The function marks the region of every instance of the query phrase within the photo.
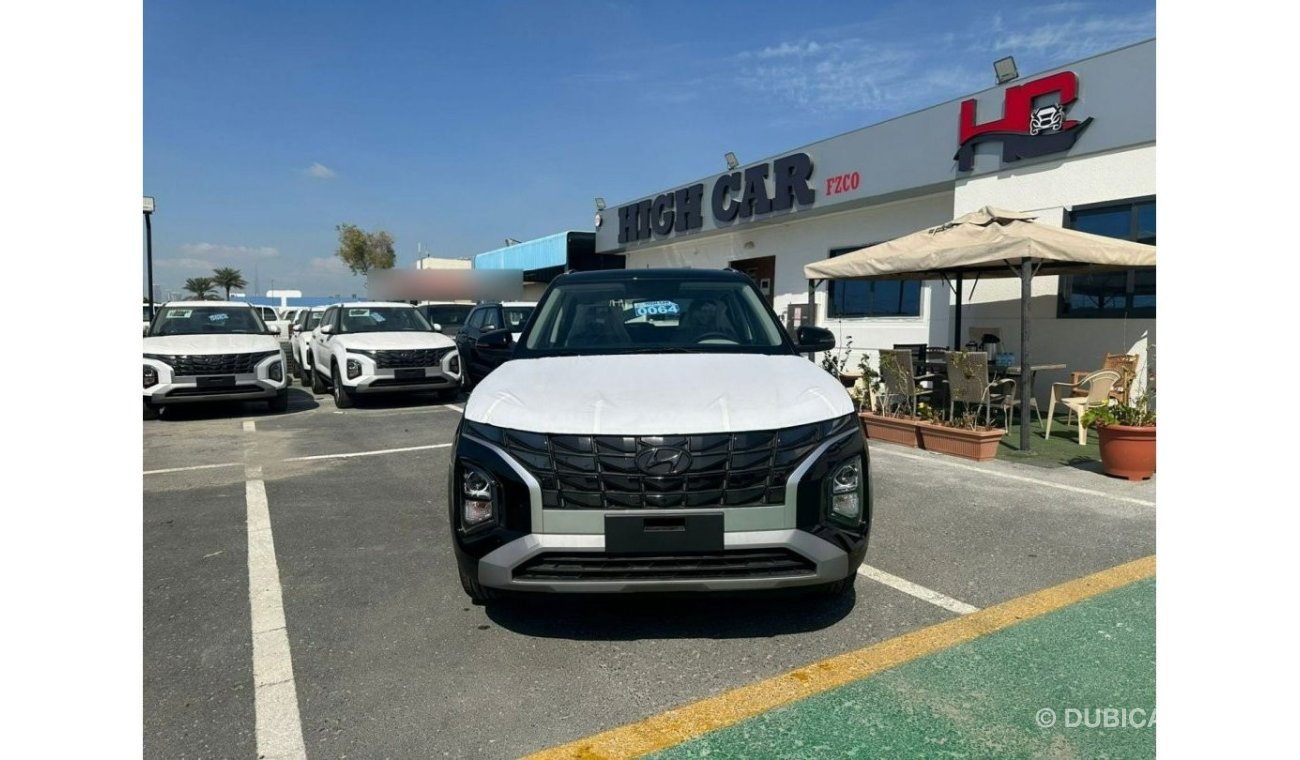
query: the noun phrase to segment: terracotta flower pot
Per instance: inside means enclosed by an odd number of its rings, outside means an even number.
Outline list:
[[[871,440],[885,441],[915,448],[918,447],[917,420],[912,418],[902,418],[890,417],[868,412],[860,412],[859,415],[866,437]]]
[[[950,427],[921,421],[917,427],[921,447],[926,450],[981,461],[995,458],[998,446],[1006,433],[1004,429],[977,430]]]
[[[1132,481],[1148,478],[1154,473],[1156,466],[1156,426],[1141,427],[1118,425],[1106,425],[1097,428],[1103,472],[1109,475],[1126,478]]]

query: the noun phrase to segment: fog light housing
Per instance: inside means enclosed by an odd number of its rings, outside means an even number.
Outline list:
[[[449,362],[449,371],[453,374],[460,374],[460,362],[458,353],[453,354]]]
[[[360,362],[355,359],[347,359],[346,366],[347,377],[350,379],[354,379],[360,376],[362,371]]]
[[[283,371],[283,365],[281,361],[277,360],[269,366],[269,377],[276,382],[282,381],[284,376]]]
[[[494,519],[496,512],[496,497],[498,489],[493,479],[479,468],[466,464],[461,464],[461,495],[462,503],[461,518],[466,530],[487,524]]]
[[[158,383],[158,377],[156,368],[148,365],[143,365],[143,387],[146,388],[152,387]]]

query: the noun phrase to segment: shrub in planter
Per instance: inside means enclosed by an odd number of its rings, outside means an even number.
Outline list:
[[[979,425],[977,413],[968,412],[947,421],[937,414],[932,414],[930,419],[922,421],[916,426],[921,447],[927,450],[982,461],[995,458],[998,446],[1006,433],[1005,429]]]
[[[1133,402],[1090,409],[1084,416],[1084,424],[1097,430],[1103,472],[1109,475],[1126,478],[1132,481],[1148,478],[1154,473],[1156,465],[1156,414],[1153,407],[1154,393],[1149,390]]]

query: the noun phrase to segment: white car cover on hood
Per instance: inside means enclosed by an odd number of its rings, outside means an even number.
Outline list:
[[[280,349],[279,341],[274,336],[251,334],[201,334],[145,337],[143,341],[143,349],[145,353],[172,355],[219,354],[245,353],[259,351],[275,351]]]
[[[394,332],[373,332],[339,333],[334,334],[336,340],[342,340],[346,348],[360,350],[413,350],[450,348],[455,346],[454,341],[440,333],[408,331],[398,331]]]
[[[465,419],[505,428],[543,433],[597,435],[632,435],[724,433],[782,428],[821,421],[853,413],[854,405],[840,382],[820,367],[801,356],[738,354],[638,354],[626,355],[552,357],[506,362],[491,373],[473,392],[465,407]]]

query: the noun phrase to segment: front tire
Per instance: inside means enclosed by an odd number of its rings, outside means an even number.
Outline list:
[[[304,355],[303,359],[304,360],[298,363],[298,378],[302,387],[309,387],[311,383],[310,375],[311,371],[306,365],[309,359],[307,355]]]
[[[311,388],[314,394],[320,395],[328,393],[328,388],[323,380],[317,364],[313,361],[313,366],[310,372],[311,376]]]
[[[457,561],[458,570],[463,590],[470,598],[473,604],[481,606],[503,598],[502,592],[496,589],[483,586]]]
[[[143,404],[143,420],[155,420],[159,418],[161,412],[161,408],[150,401],[144,399]]]
[[[837,581],[812,587],[810,589],[811,593],[816,596],[824,598],[833,598],[837,599],[848,595],[853,589],[857,574],[856,572],[852,572],[846,577]]]
[[[355,404],[353,392],[348,390],[342,382],[339,372],[337,364],[332,366],[332,375],[333,397],[336,407],[340,409],[352,408]]]

